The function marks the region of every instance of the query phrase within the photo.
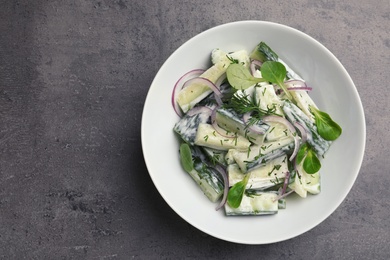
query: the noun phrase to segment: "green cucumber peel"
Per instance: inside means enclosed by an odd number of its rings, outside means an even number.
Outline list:
[[[317,127],[317,130],[320,136],[324,139],[328,141],[332,141],[337,139],[341,134],[342,132],[342,128],[335,122],[332,119],[327,113],[323,112],[312,106],[310,106],[310,110],[313,115],[315,119],[315,123]]]
[[[246,89],[258,83],[266,81],[264,79],[260,78],[253,77],[250,72],[249,69],[242,65],[238,64],[231,64],[227,69],[226,74],[229,84],[234,88],[238,90],[241,90]]]
[[[243,180],[237,183],[231,187],[228,193],[227,200],[228,205],[233,208],[238,208],[240,205],[244,194],[246,189],[246,186],[248,182],[250,175],[250,173],[247,173]]]
[[[264,62],[268,60],[278,61],[278,55],[264,42],[260,42],[255,48],[250,55],[250,58]]]
[[[291,101],[292,97],[288,90],[284,84],[284,83],[287,73],[286,67],[280,62],[276,61],[265,61],[260,68],[261,74],[262,74],[262,78],[271,83],[276,84],[283,90],[287,97],[288,97]]]
[[[190,172],[194,169],[192,157],[192,153],[190,147],[187,143],[182,143],[180,146],[180,158],[182,166],[186,172]]]

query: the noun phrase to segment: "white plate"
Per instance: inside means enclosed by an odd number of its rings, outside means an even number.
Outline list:
[[[241,21],[218,26],[201,33],[185,43],[170,56],[160,69],[152,83],[144,105],[141,130],[144,158],[152,180],[161,195],[173,210],[191,225],[212,236],[228,241],[246,244],[264,244],[277,242],[295,237],[313,228],[327,218],[343,201],[353,185],[358,174],[362,162],[365,145],[365,120],[361,101],[353,82],[345,69],[333,54],[317,41],[300,31],[280,24],[258,21]],[[330,114],[343,128],[343,134],[331,147],[322,163],[322,192],[318,195],[309,196],[305,199],[289,198],[287,202],[287,209],[281,210],[276,215],[251,217],[226,217],[223,210],[215,211],[215,205],[206,198],[189,175],[184,172],[180,164],[178,154],[179,142],[172,129],[178,118],[171,105],[171,94],[173,86],[180,76],[195,68],[207,68],[210,64],[210,54],[212,49],[219,48],[229,52],[244,49],[251,51],[260,41],[264,41],[293,69],[297,72],[314,88],[311,95],[321,110]]]

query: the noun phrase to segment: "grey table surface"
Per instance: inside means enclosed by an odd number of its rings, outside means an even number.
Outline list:
[[[313,259],[390,259],[389,149],[390,145],[389,121],[390,13],[390,0],[253,1],[167,1],[147,0],[14,1],[0,0],[0,259],[174,259],[178,258]],[[261,20],[281,23],[303,31],[319,41],[335,54],[345,67],[355,83],[364,107],[367,127],[367,140],[364,160],[354,187],[338,209],[317,227],[295,238],[275,244],[251,246],[231,243],[214,238],[198,230],[183,220],[169,207],[156,190],[146,168],[142,153],[140,127],[144,102],[150,85],[158,69],[174,50],[193,36],[214,26],[238,20]]]

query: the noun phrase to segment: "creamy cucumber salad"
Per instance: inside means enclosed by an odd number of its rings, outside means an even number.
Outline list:
[[[206,70],[195,69],[182,76],[174,86],[171,104],[180,118],[173,128],[180,140],[180,160],[184,170],[190,175],[211,202],[217,203],[216,210],[223,208],[226,215],[258,215],[273,214],[286,207],[286,197],[294,192],[304,199],[309,194],[319,194],[321,189],[320,178],[321,162],[330,146],[342,133],[341,127],[326,113],[320,110],[310,96],[311,87],[295,72],[264,42],[260,42],[251,52],[244,50],[229,52],[219,49],[212,50],[211,55],[212,66]]]

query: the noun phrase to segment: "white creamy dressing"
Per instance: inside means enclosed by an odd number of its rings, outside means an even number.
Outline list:
[[[201,123],[205,123],[208,121],[209,115],[204,113],[200,113],[190,117],[184,117],[177,122],[174,127],[174,130],[180,134],[184,140],[189,141],[187,142],[193,143],[197,132],[198,126]]]

